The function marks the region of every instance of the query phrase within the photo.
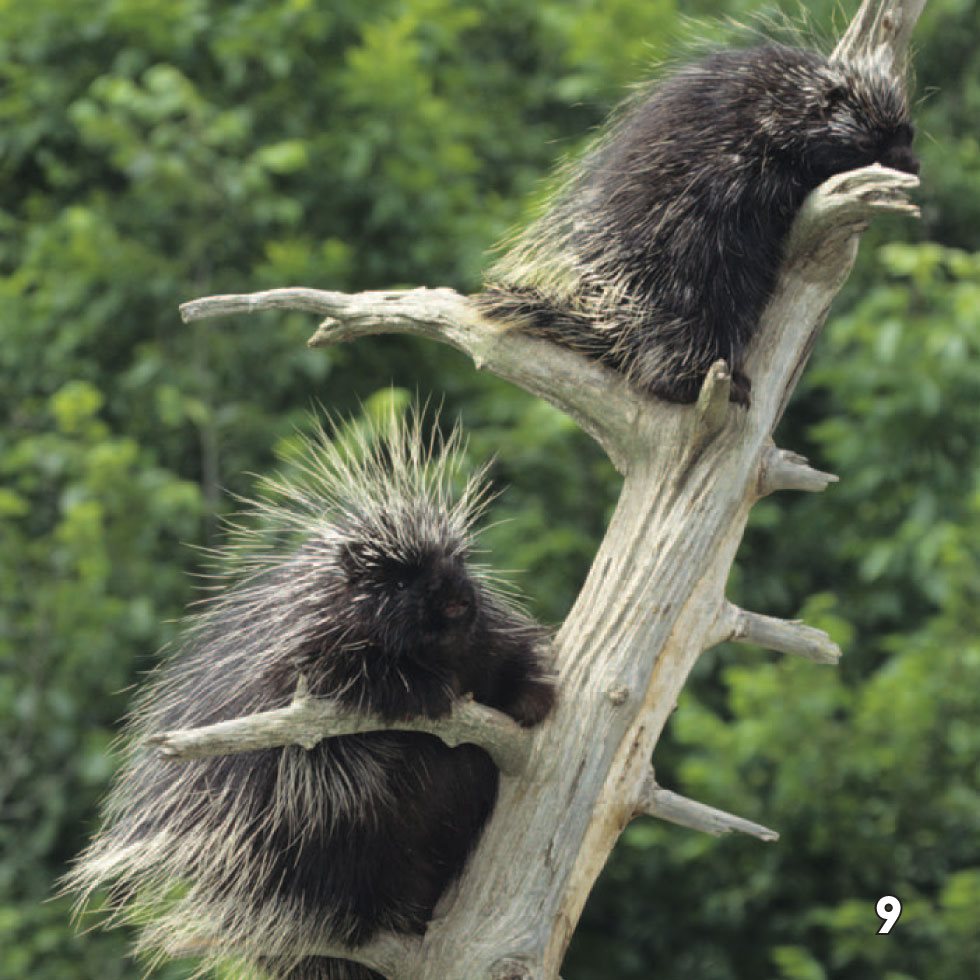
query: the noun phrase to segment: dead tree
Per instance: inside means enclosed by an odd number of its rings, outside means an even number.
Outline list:
[[[680,406],[642,397],[608,369],[543,341],[501,330],[480,318],[466,298],[448,289],[344,294],[299,288],[196,300],[181,307],[185,321],[275,308],[304,310],[326,316],[309,343],[318,347],[380,333],[408,333],[449,344],[469,355],[478,368],[490,370],[564,410],[598,441],[624,477],[619,503],[584,586],[554,642],[561,679],[557,714],[538,730],[522,731],[510,719],[473,703],[462,704],[449,721],[417,724],[452,745],[467,740],[487,748],[504,773],[497,808],[458,887],[446,898],[423,940],[387,935],[360,949],[310,949],[310,954],[339,955],[365,963],[393,980],[543,980],[555,977],[588,894],[625,826],[644,813],[714,834],[736,831],[775,841],[776,833],[658,787],[650,761],[661,731],[699,654],[724,640],[753,643],[824,664],[836,663],[840,651],[821,631],[739,609],[725,599],[725,584],[750,511],[757,499],[778,490],[820,491],[837,477],[813,470],[801,456],[775,447],[772,437],[833,300],[851,269],[861,232],[878,212],[918,213],[906,196],[917,178],[874,166],[836,176],[809,196],[792,230],[776,292],[766,310],[746,368],[755,381],[749,412],[729,406],[730,377],[723,361],[712,367],[696,405]],[[291,708],[160,737],[160,751],[182,758],[294,743],[309,746],[325,736],[386,727],[376,720],[345,716],[307,696],[301,679]],[[902,78],[909,36],[925,0],[865,0],[835,54],[873,56]]]

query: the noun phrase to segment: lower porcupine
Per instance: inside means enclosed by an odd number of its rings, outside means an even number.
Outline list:
[[[140,694],[128,727],[126,758],[105,805],[104,826],[65,879],[65,890],[81,890],[80,906],[99,888],[108,888],[109,922],[134,921],[143,926],[136,948],[163,956],[202,950],[204,969],[229,955],[241,956],[247,968],[294,980],[379,980],[378,974],[351,961],[308,955],[333,943],[357,947],[380,930],[422,934],[445,887],[459,875],[495,803],[499,774],[486,752],[470,744],[450,748],[432,734],[391,731],[327,738],[309,750],[296,746],[181,762],[163,760],[147,743],[148,737],[167,730],[199,726],[289,704],[302,676],[310,693],[394,721],[420,716],[439,718],[465,693],[530,727],[542,721],[555,702],[546,653],[547,632],[515,607],[471,559],[474,523],[490,498],[482,470],[457,493],[463,451],[458,427],[448,438],[424,437],[419,413],[370,427],[347,453],[337,432],[308,441],[299,475],[264,481],[264,493],[251,507],[258,529],[233,525],[231,544],[218,555],[224,584],[191,621],[179,646]]]
[[[723,358],[732,370],[732,400],[748,406],[751,384],[743,369],[746,351],[776,280],[786,235],[805,196],[832,175],[876,163],[917,174],[905,86],[875,61],[838,62],[811,51],[771,44],[747,49],[718,52],[682,68],[631,101],[570,176],[550,207],[524,232],[488,274],[484,291],[475,298],[484,314],[598,359],[625,374],[639,389],[673,402],[693,402],[711,363]]]

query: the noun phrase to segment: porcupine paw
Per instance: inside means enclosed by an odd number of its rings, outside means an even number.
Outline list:
[[[551,711],[555,703],[556,698],[555,685],[549,680],[541,679],[527,682],[517,696],[505,709],[507,714],[524,727],[532,727],[542,722]]]
[[[751,399],[750,394],[752,386],[751,379],[741,371],[733,370],[730,394],[730,401],[749,409],[751,403]]]
[[[385,679],[386,683],[376,683],[373,687],[368,705],[385,722],[392,723],[421,718],[435,720],[446,717],[451,713],[456,697],[455,685],[449,680],[444,680],[432,675],[413,676],[411,685],[396,671],[391,676]]]
[[[419,701],[419,709],[415,714],[420,715],[432,720],[436,720],[447,717],[452,712],[456,699],[455,691],[448,686],[435,690],[429,690]]]
[[[697,401],[703,378],[666,381],[662,380],[654,383],[645,385],[647,392],[655,397],[668,402],[679,404],[691,404]]]

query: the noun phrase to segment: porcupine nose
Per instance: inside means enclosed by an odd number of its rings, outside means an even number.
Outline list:
[[[884,166],[914,175],[918,174],[920,170],[920,163],[910,147],[899,145],[890,147],[881,156],[879,162]]]
[[[447,621],[455,625],[466,625],[473,616],[474,596],[472,587],[466,582],[454,582],[448,587],[443,604],[443,614]]]
[[[442,618],[449,626],[463,627],[469,624],[474,612],[475,596],[473,588],[461,566],[455,562],[447,561],[442,567],[436,581],[432,598]]]

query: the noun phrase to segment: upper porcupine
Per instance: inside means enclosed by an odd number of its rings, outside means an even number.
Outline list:
[[[189,624],[179,647],[142,691],[130,721],[125,762],[106,802],[103,828],[66,878],[66,889],[82,891],[82,901],[105,885],[113,918],[142,923],[138,948],[166,955],[203,947],[207,965],[229,954],[289,980],[379,980],[377,973],[347,961],[303,954],[334,942],[358,946],[379,930],[422,934],[445,885],[459,874],[495,803],[498,774],[487,753],[471,744],[452,749],[432,735],[395,731],[326,738],[310,751],[296,746],[177,763],[163,760],[147,745],[147,737],[167,730],[199,726],[289,704],[302,676],[310,693],[392,720],[444,716],[465,692],[528,726],[541,722],[553,704],[554,690],[542,651],[547,633],[500,595],[480,568],[470,563],[473,524],[489,498],[481,472],[470,478],[459,495],[451,490],[461,465],[460,434],[423,440],[419,416],[377,426],[348,454],[321,429],[298,476],[266,481],[265,495],[252,507],[262,530],[238,528],[221,558],[226,585]]]
[[[746,350],[775,282],[787,233],[806,195],[831,175],[875,163],[917,174],[905,87],[875,62],[839,62],[805,50],[773,44],[742,50],[718,52],[677,71],[630,103],[572,174],[549,209],[518,238],[511,249],[489,272],[484,292],[476,298],[483,313],[596,358],[622,372],[640,389],[670,401],[693,402],[711,363],[723,358],[732,369],[732,400],[748,405],[751,384],[743,369]]]

